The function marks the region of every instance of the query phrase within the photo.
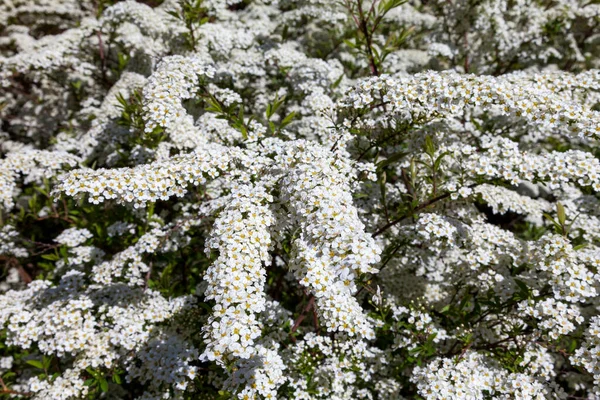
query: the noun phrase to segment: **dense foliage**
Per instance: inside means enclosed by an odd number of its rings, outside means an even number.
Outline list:
[[[3,0],[0,13],[0,399],[568,399],[600,398],[600,7],[597,0],[99,0]]]

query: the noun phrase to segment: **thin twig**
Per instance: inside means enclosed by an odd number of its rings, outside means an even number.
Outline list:
[[[297,319],[292,327],[291,332],[292,333],[296,331],[302,322],[306,317],[306,315],[311,308],[314,307],[315,298],[312,294],[307,304],[303,310],[301,314]]]
[[[99,54],[101,61],[101,72],[103,81],[106,81],[106,60],[103,41],[101,36],[101,32],[98,30],[96,33],[98,38],[99,44]]]
[[[442,195],[436,197],[418,205],[411,213],[406,214],[399,218],[388,223],[374,233],[373,232],[372,237],[377,237],[388,229],[394,226],[413,215],[417,212],[429,206],[450,196],[451,192],[447,192]]]
[[[22,396],[31,396],[32,394],[28,392],[20,392],[9,389],[8,388],[2,378],[1,376],[0,378],[0,386],[2,390],[0,390],[0,395],[6,394],[10,394]]]
[[[412,216],[419,211],[431,205],[449,197],[451,195],[450,191],[443,194],[418,205],[412,212],[408,213],[397,219],[392,221],[385,225],[374,233],[373,232],[372,237],[377,237],[391,227],[396,225],[406,219]],[[477,186],[477,184],[473,184],[468,186],[470,188]]]

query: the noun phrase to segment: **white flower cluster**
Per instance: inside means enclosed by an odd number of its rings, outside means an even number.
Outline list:
[[[270,262],[268,251],[271,243],[269,228],[273,223],[273,217],[268,205],[272,198],[262,187],[240,186],[231,196],[231,200],[216,220],[211,237],[207,244],[207,251],[215,250],[220,254],[217,259],[207,270],[203,279],[209,284],[204,294],[207,300],[214,300],[216,304],[204,330],[207,347],[203,354],[203,358],[223,364],[233,361],[241,366],[240,373],[234,373],[229,383],[234,390],[239,386],[246,387],[240,392],[253,398],[258,394],[267,397],[274,397],[278,386],[282,383],[283,377],[282,372],[283,364],[276,352],[256,343],[261,334],[261,325],[257,317],[265,308],[265,271],[262,264]]]
[[[231,159],[226,148],[216,145],[205,149],[199,153],[175,157],[171,159],[137,167],[132,169],[117,169],[77,170],[63,177],[57,189],[69,195],[88,194],[90,202],[97,204],[105,200],[116,199],[122,202],[132,202],[138,207],[147,202],[162,199],[167,199],[171,196],[183,196],[187,191],[187,186],[204,184],[210,178],[214,179],[230,168]]]
[[[358,398],[371,398],[371,391],[357,389],[357,382],[370,382],[376,379],[377,372],[385,367],[378,364],[377,359],[382,356],[382,350],[367,345],[364,341],[349,341],[332,339],[328,337],[320,336],[311,333],[306,335],[302,341],[297,342],[293,348],[286,352],[286,361],[292,370],[286,378],[291,389],[293,398],[304,400]],[[310,370],[311,380],[307,379],[303,370]],[[385,384],[380,388],[380,392],[384,391]]]
[[[497,364],[476,352],[468,351],[456,360],[449,358],[437,358],[424,367],[416,367],[412,381],[418,385],[420,395],[427,399],[453,398],[460,399],[472,398],[476,399],[485,398],[486,394],[493,395],[504,399],[515,398],[532,400],[549,398],[566,399],[567,397],[563,390],[555,385],[548,385],[542,377],[531,376],[521,373],[508,373]]]
[[[485,136],[481,138],[480,151],[476,152],[474,146],[453,144],[442,148],[450,153],[457,162],[457,167],[461,173],[490,179],[500,178],[505,180],[512,185],[516,185],[523,181],[541,181],[547,184],[550,189],[555,189],[569,186],[572,182],[582,186],[591,186],[595,191],[600,190],[600,162],[592,154],[577,150],[570,150],[563,152],[553,152],[542,155],[532,154],[525,151],[520,151],[518,143],[506,138]],[[457,185],[453,184],[448,188],[456,190]],[[462,187],[457,194],[461,193]]]
[[[580,257],[574,250],[571,244],[564,237],[556,235],[547,235],[541,239],[538,244],[539,248],[533,250],[532,257],[540,261],[537,267],[538,270],[551,273],[552,278],[548,281],[552,286],[553,293],[555,298],[565,300],[571,302],[583,302],[587,298],[593,297],[597,296],[596,288],[600,279],[599,275],[594,273],[587,268],[584,261],[588,261],[592,265],[596,266],[600,261],[596,253],[594,258],[589,254],[584,254]]]
[[[504,214],[508,212],[516,213],[524,216],[537,225],[542,225],[543,214],[551,211],[551,204],[547,201],[543,199],[536,199],[520,194],[515,190],[511,190],[500,186],[496,186],[488,184],[484,184],[475,188],[474,192],[480,195],[482,199],[491,207],[494,214]]]
[[[4,372],[11,369],[13,364],[14,360],[12,356],[8,356],[10,357],[4,357],[0,358],[0,371]]]
[[[137,358],[138,362],[132,362],[128,372],[127,380],[131,381],[136,380],[142,383],[148,383],[151,391],[161,393],[161,386],[165,387],[173,386],[176,390],[185,391],[191,381],[193,381],[197,373],[197,367],[190,364],[198,359],[198,351],[193,348],[188,348],[189,344],[174,332],[165,332],[161,335],[146,342],[140,352]]]
[[[88,393],[89,388],[85,385],[85,381],[80,376],[80,371],[72,369],[68,369],[51,384],[45,381],[40,380],[37,376],[33,377],[29,380],[27,385],[29,390],[39,399],[50,398],[60,400],[67,400],[75,397],[86,396]]]
[[[58,236],[55,239],[56,242],[63,244],[69,247],[77,247],[85,242],[94,236],[87,229],[69,228],[64,231]]]
[[[583,322],[583,318],[580,313],[579,309],[575,306],[550,298],[539,302],[523,303],[519,305],[519,310],[525,315],[530,316],[540,321],[538,328],[543,332],[549,332],[549,336],[553,339],[557,339],[572,332],[576,329],[576,323],[579,324]]]
[[[156,324],[167,320],[185,307],[185,299],[166,300],[158,293],[117,287],[107,292],[103,286],[85,286],[82,272],[72,271],[63,276],[59,285],[54,287],[48,281],[36,281],[25,290],[8,292],[1,297],[5,306],[0,314],[0,323],[6,324],[8,335],[7,343],[25,348],[35,347],[42,354],[62,357],[68,354],[75,357],[74,368],[52,383],[34,378],[29,382],[29,389],[37,394],[38,398],[58,398],[65,399],[85,395],[87,388],[83,385],[82,372],[89,367],[97,368],[102,366],[110,368],[118,364],[127,366],[129,380],[138,379],[145,383],[152,372],[152,390],[165,390],[171,385],[175,385],[178,390],[184,390],[188,381],[193,379],[196,369],[188,363],[197,358],[194,349],[181,348],[185,345],[170,335],[167,340],[161,338]],[[140,355],[132,358],[132,350]],[[153,349],[144,352],[144,348]],[[162,367],[158,371],[158,362]]]
[[[542,125],[546,129],[558,128],[567,125],[572,133],[595,137],[600,137],[600,113],[583,106],[579,103],[571,101],[558,91],[556,87],[537,82],[552,81],[548,78],[524,75],[494,77],[488,76],[462,75],[450,72],[444,73],[429,72],[405,77],[394,78],[385,76],[367,79],[357,85],[340,104],[340,108],[349,107],[358,109],[370,106],[375,100],[383,104],[389,104],[389,113],[410,120],[460,115],[466,107],[481,107],[524,119],[533,124]],[[581,81],[594,88],[598,79],[591,79],[588,73],[582,78],[575,76],[574,80]],[[594,71],[596,78],[599,71]]]
[[[430,213],[424,213],[420,215],[415,228],[416,228],[418,232],[425,240],[430,241],[442,240],[447,241],[450,245],[454,242],[457,231],[456,227],[452,225],[449,221],[436,214]]]
[[[193,125],[193,121],[186,111],[181,102],[192,97],[197,89],[201,79],[213,78],[216,70],[200,58],[188,58],[180,56],[171,56],[163,59],[144,87],[144,108],[147,113],[145,131],[150,133],[158,126],[163,127],[170,131],[181,129],[181,125]]]
[[[197,218],[192,218],[188,217],[181,220],[171,222],[163,226],[158,224],[146,233],[142,235],[136,243],[113,255],[111,259],[107,260],[100,259],[105,255],[96,253],[95,257],[99,258],[97,263],[92,267],[92,280],[98,284],[109,285],[115,283],[116,281],[125,282],[130,286],[143,286],[146,282],[147,278],[146,274],[150,271],[150,267],[143,259],[145,254],[150,254],[170,251],[181,246],[176,234],[183,234],[199,223]]]
[[[123,236],[126,232],[131,233],[135,233],[135,224],[123,222],[124,221],[118,221],[107,227],[107,232],[108,236],[113,237]]]
[[[0,198],[1,204],[4,209],[9,210],[14,206],[14,202],[13,198],[20,192],[17,179],[24,174],[23,182],[26,184],[36,182],[40,183],[45,178],[49,178],[65,167],[73,167],[78,166],[81,160],[77,157],[65,152],[59,151],[47,151],[24,148],[23,150],[9,153],[8,156],[0,161]]]
[[[354,282],[359,275],[376,271],[372,265],[379,261],[380,250],[371,236],[364,231],[364,227],[352,203],[348,179],[352,173],[349,165],[340,157],[320,147],[300,143],[276,158],[282,168],[290,170],[282,182],[285,195],[290,203],[295,222],[299,225],[301,233],[295,243],[300,261],[296,267],[296,274],[302,284],[307,287],[316,298],[318,307],[329,331],[343,330],[352,336],[373,337],[372,329],[356,300],[351,296],[356,290]]]
[[[13,226],[9,225],[4,225],[0,231],[0,254],[6,256],[10,255],[18,257],[26,257],[28,254],[28,250],[20,246],[17,242],[19,238],[19,233]]]
[[[431,316],[423,311],[415,309],[411,309],[401,306],[395,306],[393,299],[385,299],[385,305],[391,307],[392,316],[395,321],[400,322],[404,320],[409,324],[415,328],[416,332],[409,329],[405,329],[403,325],[399,324],[398,328],[393,329],[399,334],[395,337],[394,348],[406,348],[411,351],[416,348],[418,344],[415,337],[415,333],[423,334],[434,337],[433,342],[438,343],[449,338],[445,329],[436,326]]]
[[[590,320],[590,325],[585,332],[585,341],[581,347],[579,348],[571,358],[571,362],[577,365],[584,367],[589,373],[593,375],[595,385],[593,390],[596,395],[600,395],[600,317],[595,316]]]
[[[597,142],[600,138],[600,49],[597,2],[537,2],[530,0],[430,1],[228,0],[155,0],[143,1],[5,0],[0,6],[0,286],[0,395],[38,399],[125,398],[152,400],[205,398],[270,399],[555,399],[600,397],[600,165]]]

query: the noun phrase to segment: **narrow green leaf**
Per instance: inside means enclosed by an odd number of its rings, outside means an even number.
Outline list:
[[[343,42],[348,46],[353,49],[357,48],[356,47],[356,44],[351,42],[350,40],[344,40]]]
[[[556,208],[557,206],[557,215],[559,223],[563,226],[565,225],[566,219],[566,214],[564,206],[560,203],[557,203]]]
[[[175,11],[167,11],[167,13],[177,19],[181,19],[180,15]]]
[[[559,225],[554,219],[552,216],[546,213],[543,214],[544,218],[545,218],[551,222],[555,225]]]
[[[380,170],[391,164],[396,162],[401,159],[409,153],[407,152],[398,152],[393,154],[386,159],[382,161],[377,164],[377,168]]]
[[[41,361],[35,360],[27,360],[26,363],[36,368],[43,370],[44,368],[44,367]]]
[[[332,88],[334,89],[338,87],[342,81],[344,77],[344,74],[342,73],[339,78],[337,78],[335,82],[332,84]]]
[[[53,358],[51,357],[43,356],[42,361],[43,367],[45,370],[49,369]]]
[[[98,380],[99,382],[100,387],[102,391],[103,392],[108,392],[108,384],[107,380],[103,377],[102,377]]]
[[[290,124],[296,115],[297,114],[296,111],[292,111],[283,119],[280,125],[280,128],[284,128],[286,126]]]
[[[426,135],[425,140],[425,152],[432,158],[434,157],[435,151],[435,146],[432,139],[430,135]]]
[[[450,154],[450,152],[444,152],[438,156],[434,163],[434,170],[438,170],[444,157]]]

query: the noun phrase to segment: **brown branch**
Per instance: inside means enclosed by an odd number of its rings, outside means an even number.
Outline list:
[[[318,320],[318,316],[317,313],[316,308],[313,303],[312,311],[313,321],[313,323],[314,327],[317,334],[320,332],[320,328]]]
[[[0,256],[0,260],[4,260],[5,261],[7,266],[11,266],[17,269],[18,272],[21,279],[25,284],[29,284],[32,280],[32,278],[29,274],[23,267],[16,257],[12,257],[4,256]]]
[[[473,344],[473,342],[472,342],[468,344],[467,345],[461,352],[457,359],[457,362],[461,360],[464,356],[466,352],[470,349]]]
[[[465,54],[464,65],[464,72],[468,74],[470,69],[469,54],[468,48],[469,44],[468,39],[467,32],[465,32],[463,37],[464,37]]]
[[[150,261],[149,264],[148,272],[146,274],[144,281],[144,289],[147,289],[148,287],[149,281],[151,276],[153,265],[152,261]]]
[[[295,332],[306,317],[306,315],[310,309],[314,307],[315,298],[314,295],[311,295],[307,304],[302,311],[301,315],[297,318],[293,326],[292,325],[291,333]]]
[[[377,237],[388,229],[394,226],[408,218],[412,216],[417,212],[429,206],[450,196],[451,192],[447,192],[443,194],[418,205],[411,213],[406,214],[399,218],[388,223],[374,233],[373,232],[372,237]]]
[[[372,75],[379,76],[380,74],[375,61],[375,57],[372,48],[372,37],[367,25],[367,21],[364,14],[362,7],[362,0],[357,0],[358,9],[359,13],[360,20],[360,24],[359,28],[362,32],[365,38],[371,73]]]
[[[372,30],[369,30],[368,25],[368,19],[374,10],[375,1],[373,1],[367,16],[365,16],[362,6],[362,0],[357,0],[356,2],[359,19],[354,13],[354,9],[349,0],[345,0],[345,5],[356,25],[359,30],[365,38],[366,48],[366,53],[369,63],[369,67],[372,75],[379,76],[380,74],[376,64],[374,54],[372,50],[372,34],[375,30],[378,22],[377,20]]]
[[[96,33],[98,38],[99,44],[99,54],[101,61],[101,72],[103,81],[106,81],[106,60],[103,41],[101,36],[101,32],[98,30]]]
[[[420,204],[411,212],[385,225],[374,233],[373,232],[372,237],[377,237],[391,227],[414,215],[419,211],[429,206],[450,196],[451,195],[450,191],[443,194],[433,198],[425,202]],[[477,184],[472,184],[467,187],[473,188],[477,186]]]
[[[7,394],[17,395],[22,396],[31,396],[32,394],[33,393],[25,392],[20,392],[9,389],[8,388],[2,378],[1,376],[0,379],[0,385],[1,389],[0,391],[0,395]]]

